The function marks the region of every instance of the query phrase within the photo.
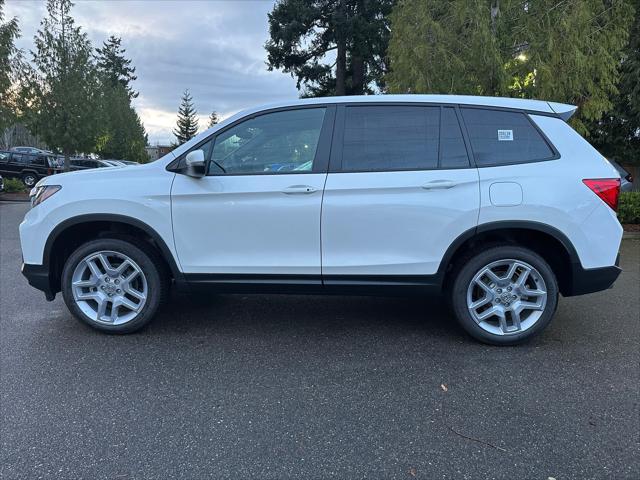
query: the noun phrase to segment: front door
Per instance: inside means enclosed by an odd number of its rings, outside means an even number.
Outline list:
[[[328,160],[329,144],[333,120],[333,108],[313,107],[269,112],[252,116],[216,133],[208,142],[200,147],[210,159],[206,177],[196,178],[177,173],[172,188],[172,214],[176,251],[186,277],[200,281],[262,282],[268,279],[303,277],[319,284],[321,271],[320,222],[322,196]]]

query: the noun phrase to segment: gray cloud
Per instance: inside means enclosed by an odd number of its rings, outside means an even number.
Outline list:
[[[293,79],[280,72],[268,72],[265,65],[266,55],[263,46],[268,37],[267,14],[273,7],[274,0],[256,1],[191,1],[111,0],[107,1],[78,1],[72,12],[76,21],[88,34],[96,47],[111,34],[121,36],[128,55],[133,61],[138,79],[133,86],[141,93],[135,104],[153,143],[172,141],[171,131],[182,92],[186,88],[190,89],[201,118],[201,128],[212,109],[224,116],[253,105],[298,97]],[[32,48],[34,35],[45,12],[45,0],[10,1],[6,5],[6,17],[19,16],[23,36],[18,46],[28,51]]]

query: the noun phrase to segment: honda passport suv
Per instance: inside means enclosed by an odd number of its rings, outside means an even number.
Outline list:
[[[32,207],[20,226],[24,276],[51,301],[59,291],[75,318],[107,333],[135,332],[149,322],[167,298],[171,286],[182,291],[355,294],[381,295],[445,293],[461,326],[479,341],[500,345],[520,343],[541,332],[551,321],[560,297],[585,294],[609,288],[619,275],[618,252],[623,232],[616,216],[620,177],[612,165],[566,123],[576,107],[544,101],[463,96],[393,95],[304,99],[244,111],[211,128],[154,163],[141,166],[79,171],[45,178],[31,191]]]

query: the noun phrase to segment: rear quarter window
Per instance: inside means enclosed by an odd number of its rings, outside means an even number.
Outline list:
[[[477,166],[495,166],[533,162],[554,159],[555,154],[551,147],[534,126],[525,113],[475,108],[461,108],[462,113]]]

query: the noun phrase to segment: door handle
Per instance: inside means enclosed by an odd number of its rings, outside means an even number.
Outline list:
[[[456,186],[458,183],[453,181],[447,180],[435,180],[422,185],[423,189],[429,190],[444,189],[448,189]]]
[[[287,194],[310,194],[315,192],[318,190],[314,187],[309,185],[292,185],[282,190],[282,193]]]

